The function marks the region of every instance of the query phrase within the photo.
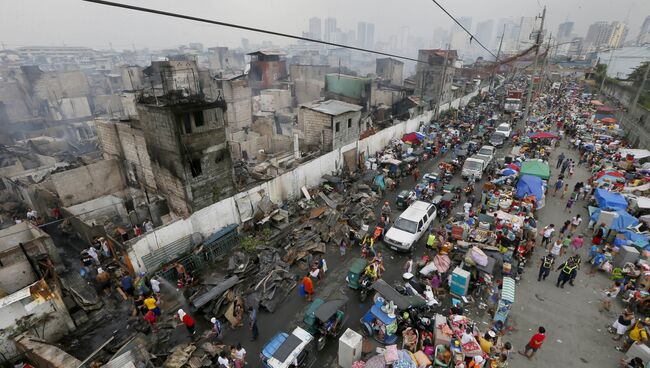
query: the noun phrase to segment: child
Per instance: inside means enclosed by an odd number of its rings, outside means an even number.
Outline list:
[[[574,166],[572,163],[569,168],[569,177],[571,178],[573,176],[574,172]]]
[[[571,247],[572,246],[574,252],[576,252],[582,247],[584,243],[584,239],[582,235],[578,235],[576,238],[575,237],[571,243]]]
[[[565,212],[567,209],[570,213],[573,204],[574,202],[574,198],[572,197],[570,197],[567,202],[565,209]]]
[[[565,184],[563,189],[562,191],[561,198],[564,199],[568,191],[569,185],[567,184]]]

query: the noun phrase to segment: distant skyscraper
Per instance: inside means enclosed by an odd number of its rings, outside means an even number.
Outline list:
[[[503,32],[503,37],[502,52],[511,52],[516,50],[517,43],[517,39],[519,35],[519,25],[520,21],[509,18],[501,18],[498,23],[497,32],[499,36]],[[505,25],[505,31],[503,30]]]
[[[372,23],[368,23],[366,29],[366,47],[369,48],[373,48],[374,46],[374,35],[375,25]]]
[[[487,21],[479,22],[476,29],[476,36],[478,40],[482,43],[488,48],[492,48],[494,44],[494,38],[493,34],[494,28],[494,20],[488,20]]]
[[[535,40],[531,38],[537,30],[535,17],[521,17],[519,25],[519,34],[517,38],[517,49],[519,50],[527,48],[531,46],[531,43],[535,43]]]
[[[359,22],[357,28],[357,46],[364,48],[372,48],[374,44],[374,24],[370,23],[363,22]]]
[[[435,29],[433,33],[433,37],[432,41],[431,48],[436,49],[444,49],[446,48],[446,44],[449,43],[449,32],[445,29],[440,27]]]
[[[610,36],[607,43],[608,47],[614,48],[618,48],[622,46],[627,36],[628,32],[628,27],[626,23],[616,21],[611,24]]]
[[[459,25],[454,25],[452,28],[451,40],[450,41],[451,45],[451,49],[460,50],[464,50],[469,43],[469,36]],[[460,24],[468,30],[471,30],[472,22],[472,17],[459,17],[458,20]]]
[[[312,38],[320,40],[322,39],[322,31],[321,18],[317,17],[313,17],[309,19],[309,34],[310,32]]]
[[[639,35],[637,36],[637,40],[636,40],[638,45],[650,44],[650,15],[645,18],[645,19],[640,29]]]
[[[574,22],[568,21],[560,24],[558,28],[557,37],[558,41],[563,42],[570,40],[574,25]]]
[[[593,51],[608,44],[611,34],[611,26],[605,21],[601,21],[591,24],[589,27],[585,38],[583,50],[587,52]]]
[[[334,33],[337,32],[337,22],[336,18],[327,17],[329,18],[325,18],[324,29],[324,40],[327,41],[332,41]]]

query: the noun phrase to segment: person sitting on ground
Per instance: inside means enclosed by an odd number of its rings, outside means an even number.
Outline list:
[[[444,347],[444,351],[441,352],[436,355],[436,359],[447,365],[451,362],[452,354],[450,346],[446,345]]]

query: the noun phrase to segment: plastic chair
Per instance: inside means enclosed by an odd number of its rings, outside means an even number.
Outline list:
[[[434,363],[434,367],[450,367],[451,361],[451,359],[449,363],[445,363],[442,361],[438,359],[438,354],[442,353],[446,350],[444,345],[437,345],[435,350]]]

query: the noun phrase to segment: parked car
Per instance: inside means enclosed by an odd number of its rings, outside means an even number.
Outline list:
[[[412,251],[415,244],[427,230],[431,222],[436,218],[437,212],[435,205],[422,201],[415,201],[399,216],[384,236],[384,240],[391,249],[399,251]]]

